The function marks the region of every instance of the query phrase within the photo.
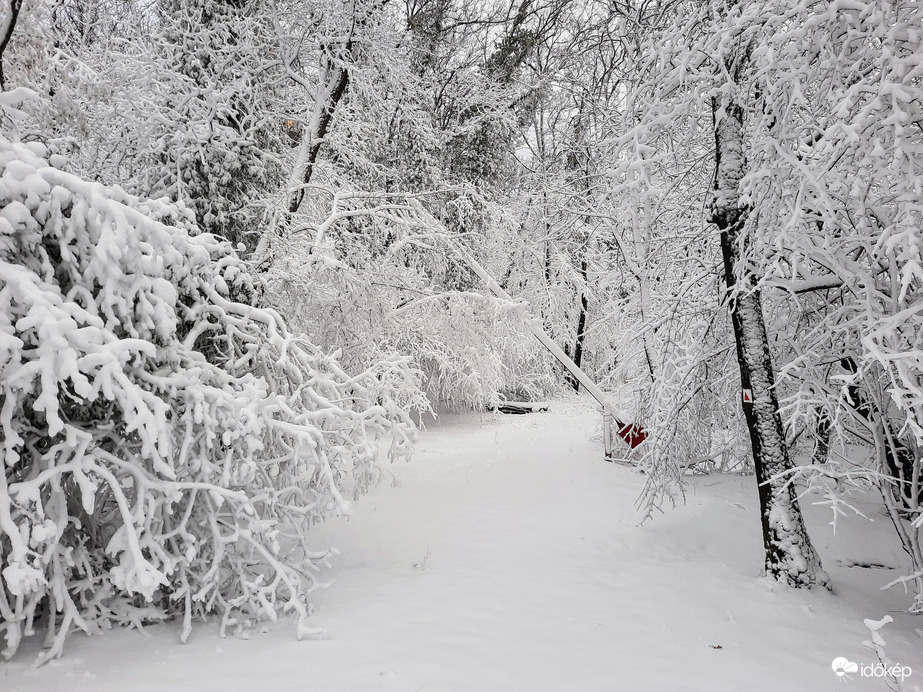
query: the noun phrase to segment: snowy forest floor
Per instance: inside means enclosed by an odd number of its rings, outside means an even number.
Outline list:
[[[218,638],[216,624],[198,624],[188,644],[178,644],[178,624],[148,627],[144,632],[114,631],[100,637],[71,636],[63,659],[30,671],[39,643],[31,642],[9,664],[0,664],[0,689],[10,692],[195,690],[199,692],[272,689],[277,692],[371,690],[416,692],[517,690],[702,691],[887,690],[886,682],[854,675],[844,688],[831,670],[832,659],[842,656],[861,665],[876,662],[862,619],[892,615],[896,621],[882,629],[889,658],[914,670],[906,689],[923,688],[922,620],[902,613],[912,600],[900,590],[880,591],[878,587],[903,573],[907,563],[874,496],[863,498],[862,508],[874,522],[853,516],[841,518],[835,538],[829,526],[829,511],[803,500],[809,528],[837,593],[788,591],[760,577],[761,544],[754,477],[703,475],[692,480],[686,504],[639,527],[635,504],[645,478],[628,468],[603,462],[596,409],[588,399],[554,400],[550,412],[517,416],[445,414],[426,426],[413,462],[397,467],[398,487],[383,485],[355,504],[350,521],[332,521],[315,532],[316,546],[335,545],[341,552],[326,575],[336,584],[314,596],[317,609],[311,625],[329,630],[331,639],[295,642],[294,627],[283,622],[247,640]]]

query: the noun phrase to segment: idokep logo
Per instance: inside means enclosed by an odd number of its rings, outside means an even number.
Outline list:
[[[832,664],[832,668],[837,677],[843,678],[848,673],[854,673],[858,671],[859,665],[850,661],[844,657],[838,657],[833,660]]]
[[[881,663],[860,665],[843,657],[838,657],[833,660],[831,667],[836,676],[840,679],[847,680],[852,678],[849,674],[859,673],[860,677],[879,678],[891,678],[902,682],[912,674],[912,669],[908,666],[897,664],[885,664]]]

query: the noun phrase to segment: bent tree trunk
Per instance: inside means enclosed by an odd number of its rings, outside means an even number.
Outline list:
[[[759,493],[766,573],[778,581],[795,587],[809,587],[828,584],[828,580],[807,533],[793,487],[776,476],[793,468],[779,413],[771,359],[761,303],[761,296],[752,273],[741,272],[743,231],[748,211],[740,202],[739,187],[745,168],[743,129],[744,108],[731,97],[725,96],[712,102],[716,151],[716,176],[710,203],[710,221],[719,228],[726,281],[741,378],[743,409],[750,437]]]

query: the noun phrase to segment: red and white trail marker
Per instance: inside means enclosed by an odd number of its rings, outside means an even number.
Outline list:
[[[744,404],[753,404],[753,397],[752,390],[748,388],[744,388],[742,391],[742,400]]]

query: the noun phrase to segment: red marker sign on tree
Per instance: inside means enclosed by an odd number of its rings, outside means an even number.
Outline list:
[[[742,391],[742,400],[744,404],[753,404],[753,397],[752,390],[748,388],[744,388]]]

